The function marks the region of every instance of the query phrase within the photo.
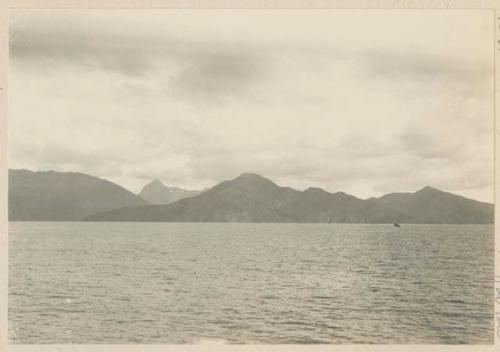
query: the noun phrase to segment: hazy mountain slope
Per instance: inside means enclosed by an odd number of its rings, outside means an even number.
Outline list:
[[[143,205],[147,202],[120,186],[108,181],[95,177],[83,174],[70,172],[56,172],[52,171],[34,172],[27,170],[9,170],[9,195],[8,199],[9,209],[9,220],[14,221],[67,221],[80,220],[89,215],[121,207],[135,205]]]
[[[396,221],[406,222],[427,223],[454,223],[458,224],[477,223],[493,223],[494,215],[494,205],[469,199],[464,197],[441,191],[431,187],[426,187],[414,193],[394,193],[386,195],[378,199],[379,205],[383,205],[387,212],[394,213],[398,211],[402,214],[400,219],[396,217]]]
[[[244,174],[233,180],[225,181],[197,196],[165,205],[150,205],[117,209],[91,216],[86,219],[92,221],[143,221],[214,222],[339,222],[362,223],[493,223],[493,204],[479,202],[459,196],[429,188],[413,193],[396,193],[366,200],[359,199],[341,192],[330,193],[318,188],[311,188],[303,192],[280,186],[256,174]]]
[[[286,207],[289,216],[300,222],[359,222],[360,218],[359,214],[362,209],[363,200],[357,198],[342,192],[332,193],[327,192],[319,188],[310,188],[302,192],[298,192],[292,200]]]
[[[156,179],[144,186],[138,195],[142,198],[148,202],[152,204],[167,204],[186,198],[195,196],[201,193],[203,191],[193,190],[188,190],[176,187],[168,187],[163,184],[160,180]]]
[[[115,221],[174,221],[227,222],[285,222],[294,220],[278,212],[281,203],[288,201],[296,191],[291,189],[279,187],[265,178],[252,174],[244,174],[232,181],[225,181],[197,196],[185,199],[166,205],[151,205],[140,207],[130,207],[97,214],[86,219],[93,221],[104,221],[108,220]]]

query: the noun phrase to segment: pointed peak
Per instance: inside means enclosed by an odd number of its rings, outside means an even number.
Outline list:
[[[418,191],[416,192],[436,192],[436,191],[440,192],[441,191],[435,188],[430,186],[426,186],[424,187]]]
[[[147,184],[142,187],[141,193],[145,191],[146,190],[153,190],[162,189],[166,187],[158,178],[156,178]]]
[[[309,187],[303,192],[310,193],[315,193],[319,194],[328,193],[328,192],[321,188],[317,187]]]
[[[237,179],[265,179],[265,178],[255,173],[254,173],[246,172],[248,173],[243,173],[236,178]]]
[[[163,184],[160,179],[156,178],[149,183],[149,184],[154,185],[163,185]]]
[[[243,173],[236,178],[232,181],[241,182],[260,183],[274,183],[270,180],[262,176],[255,173]]]
[[[254,173],[244,173],[231,180],[225,181],[221,183],[224,187],[232,185],[240,186],[244,186],[263,187],[269,186],[278,187],[272,181],[264,177]]]

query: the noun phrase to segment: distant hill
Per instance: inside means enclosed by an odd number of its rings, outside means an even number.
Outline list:
[[[71,221],[80,220],[89,215],[121,207],[148,204],[143,199],[114,183],[95,177],[83,174],[70,172],[41,171],[37,172],[26,170],[9,170],[9,183],[8,212],[10,221]]]
[[[167,204],[186,198],[195,196],[201,193],[203,191],[193,190],[188,190],[176,187],[168,187],[163,184],[160,180],[156,179],[155,180],[144,186],[140,193],[138,195],[142,198],[148,202],[152,204]]]
[[[255,174],[244,174],[233,180],[225,181],[194,197],[183,199],[167,205],[151,205],[128,207],[116,209],[87,217],[87,221],[159,221],[182,222],[325,222],[348,223],[419,223],[492,224],[494,219],[494,205],[476,201],[428,187],[414,193],[392,193],[381,197],[363,200],[341,192],[330,193],[318,188],[310,188],[304,191],[299,191],[286,187],[280,187],[267,179]]]

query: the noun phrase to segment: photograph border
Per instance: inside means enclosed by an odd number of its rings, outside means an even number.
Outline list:
[[[194,9],[253,9],[298,10],[302,9],[319,10],[365,9],[374,10],[444,10],[449,11],[458,10],[473,10],[490,11],[494,21],[494,81],[493,97],[494,103],[494,134],[495,188],[495,205],[500,198],[496,186],[500,179],[496,172],[500,158],[497,153],[496,130],[497,111],[496,106],[499,96],[496,87],[498,79],[497,65],[500,61],[500,45],[498,40],[500,28],[500,2],[495,0],[361,0],[191,0],[14,0],[0,0],[0,225],[0,351],[24,352],[33,351],[51,352],[56,351],[64,352],[103,351],[121,352],[158,351],[280,351],[388,351],[496,351],[500,343],[500,261],[499,234],[495,225],[495,270],[494,309],[494,345],[310,345],[231,345],[218,342],[208,342],[197,345],[130,344],[110,345],[83,345],[76,344],[62,345],[36,345],[8,344],[8,165],[8,88],[9,56],[9,9],[16,9]],[[500,211],[495,207],[495,224],[500,220]]]

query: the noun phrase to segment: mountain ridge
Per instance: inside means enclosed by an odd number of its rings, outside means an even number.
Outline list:
[[[302,192],[288,187],[279,186],[270,180],[254,173],[245,173],[233,179],[224,181],[196,196],[184,199],[165,205],[149,205],[116,209],[87,217],[85,221],[164,221],[187,222],[313,222],[390,223],[394,222],[409,223],[493,223],[494,211],[493,204],[469,199],[427,186],[413,193],[390,193],[377,198],[361,199],[343,192],[331,193],[317,187],[310,187]]]
[[[87,216],[100,212],[131,205],[146,205],[146,201],[121,186],[107,180],[77,172],[35,171],[24,169],[9,169],[8,174],[9,183],[8,190],[8,216],[10,221],[78,221]]]

